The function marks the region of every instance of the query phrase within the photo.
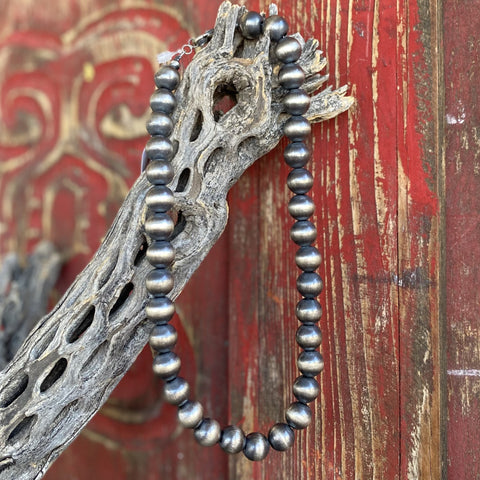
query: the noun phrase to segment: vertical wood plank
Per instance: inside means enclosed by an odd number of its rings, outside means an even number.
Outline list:
[[[480,49],[480,20],[475,13],[480,6],[478,1],[464,3],[447,0],[444,4],[445,88],[445,104],[446,212],[446,309],[447,326],[446,330],[448,423],[447,437],[448,449],[448,478],[479,478],[480,466],[480,447],[478,434],[480,422],[480,324],[479,318],[480,300],[478,285],[480,279],[480,246],[479,242],[480,228],[480,107],[479,103]]]

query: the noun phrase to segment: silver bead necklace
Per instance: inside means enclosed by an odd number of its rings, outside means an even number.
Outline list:
[[[290,141],[284,151],[284,160],[292,168],[286,182],[293,194],[287,209],[295,221],[290,233],[291,238],[299,247],[295,255],[296,264],[302,271],[297,280],[297,289],[303,298],[297,304],[296,315],[301,324],[296,333],[296,340],[302,351],[296,360],[300,374],[291,388],[296,399],[285,411],[285,422],[273,425],[266,436],[259,432],[245,434],[240,427],[231,425],[222,429],[216,420],[205,417],[201,403],[189,399],[190,388],[187,381],[179,375],[182,360],[172,351],[177,341],[177,332],[170,322],[175,310],[174,304],[167,296],[173,287],[174,281],[170,268],[175,258],[175,252],[169,240],[175,226],[168,213],[174,204],[174,195],[167,185],[173,180],[174,174],[171,161],[175,151],[169,137],[173,130],[172,114],[176,106],[175,91],[180,84],[179,59],[192,48],[187,49],[162,66],[155,76],[156,89],[151,98],[152,115],[147,124],[147,131],[152,136],[145,148],[146,177],[152,185],[146,196],[148,212],[144,227],[150,241],[146,256],[153,268],[146,278],[146,289],[150,293],[145,315],[155,324],[148,341],[154,351],[153,372],[164,381],[165,401],[178,406],[178,420],[183,427],[192,429],[197,442],[204,446],[212,446],[218,443],[224,451],[231,454],[242,452],[249,460],[260,461],[266,457],[271,447],[279,451],[285,451],[293,445],[295,430],[306,428],[311,421],[312,413],[308,404],[316,399],[319,393],[319,385],[315,378],[323,369],[323,358],[317,349],[321,342],[321,332],[317,324],[323,311],[316,298],[322,290],[322,280],[315,270],[320,266],[321,254],[312,244],[316,241],[316,228],[309,220],[314,211],[314,203],[307,194],[313,185],[313,177],[305,166],[311,154],[305,142],[311,132],[310,122],[303,116],[310,106],[310,96],[301,88],[305,80],[305,73],[297,63],[303,50],[300,44],[293,36],[287,36],[288,25],[284,18],[277,15],[265,17],[255,12],[246,12],[240,19],[238,28],[245,39],[254,40],[265,34],[269,34],[276,58],[281,66],[278,76],[279,83],[286,91],[283,101],[284,111],[290,115],[283,127],[283,133]],[[198,46],[208,41],[208,32],[188,45]]]

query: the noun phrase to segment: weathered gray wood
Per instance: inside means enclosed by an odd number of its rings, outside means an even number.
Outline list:
[[[145,216],[144,198],[149,185],[143,174],[135,183],[98,251],[51,313],[38,323],[13,360],[0,375],[0,479],[40,479],[49,466],[74,438],[102,405],[145,345],[152,325],[145,319],[144,312],[147,296],[143,281],[150,268],[143,255],[145,240],[142,224]],[[225,2],[220,6],[213,37],[207,45],[198,51],[187,69],[177,94],[178,106],[175,116],[176,124],[173,139],[178,141],[178,152],[173,161],[176,175],[171,187],[175,190],[177,225],[173,242],[178,254],[173,269],[176,283],[170,298],[176,298],[224,229],[228,217],[227,192],[253,162],[276,146],[281,136],[281,127],[286,117],[281,111],[281,98],[284,93],[275,80],[275,66],[269,53],[269,41],[265,36],[257,41],[243,41],[236,28],[237,18],[244,8]],[[330,118],[347,109],[352,102],[343,89],[333,91],[326,89],[315,96],[307,116],[312,122]],[[308,40],[300,62],[308,75],[307,90],[312,94],[326,79],[317,73],[326,65],[315,40]],[[236,95],[237,105],[225,114],[213,114],[216,100],[226,91]]]

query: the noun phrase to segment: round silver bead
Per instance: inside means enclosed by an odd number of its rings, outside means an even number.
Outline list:
[[[323,288],[323,282],[321,277],[317,273],[311,272],[303,272],[297,279],[297,289],[303,296],[307,297],[315,297],[320,294]]]
[[[285,108],[286,112],[292,115],[302,115],[308,111],[311,102],[310,97],[303,89],[292,89],[285,97],[283,101]]]
[[[285,123],[283,129],[284,135],[292,141],[303,141],[311,135],[311,126],[309,121],[300,115],[294,115],[289,118]]]
[[[320,329],[317,325],[313,324],[303,324],[297,329],[296,336],[296,340],[299,346],[305,350],[313,350],[319,347],[322,341],[322,334]]]
[[[175,96],[168,90],[163,88],[157,90],[150,96],[150,105],[151,109],[155,112],[162,112],[167,114],[171,114],[175,109],[177,104]]]
[[[312,272],[319,267],[322,259],[321,255],[316,247],[310,246],[301,246],[296,253],[295,258],[297,266],[304,271],[308,272]],[[148,249],[147,251],[147,259],[148,257]]]
[[[238,453],[242,451],[245,445],[246,440],[245,435],[243,431],[240,427],[236,426],[228,426],[222,430],[221,438],[219,442],[221,447],[225,452],[230,454],[234,454]]]
[[[175,377],[175,378],[166,382],[164,386],[164,397],[167,402],[174,405],[180,405],[184,403],[188,400],[189,391],[189,387],[188,382],[184,379],[180,377]]]
[[[297,303],[296,310],[296,315],[298,319],[303,323],[314,323],[320,320],[322,313],[322,309],[320,303],[316,299],[312,298],[304,298]]]
[[[157,352],[168,351],[173,348],[177,341],[178,337],[177,331],[172,325],[168,324],[164,324],[160,325],[156,325],[152,330],[149,337],[149,343],[152,348]]]
[[[161,136],[154,136],[147,141],[146,145],[145,150],[147,157],[151,160],[157,160],[164,159],[168,160],[172,158],[173,154],[173,147],[172,143],[168,138]]]
[[[324,367],[324,361],[322,355],[318,351],[314,350],[310,350],[301,352],[297,359],[297,366],[299,370],[304,376],[309,377],[314,377],[320,374]]]
[[[204,418],[200,425],[194,429],[194,436],[198,443],[203,446],[212,446],[216,444],[219,440],[221,435],[221,431],[219,423],[215,420],[207,418]]]
[[[156,212],[168,212],[172,207],[175,201],[174,196],[171,190],[167,186],[161,185],[155,185],[149,189],[147,193],[145,198],[145,202],[147,206],[151,211]]]
[[[295,169],[303,167],[307,163],[310,158],[311,153],[308,147],[302,142],[294,142],[287,145],[284,151],[284,157],[286,164]]]
[[[292,192],[296,194],[305,194],[310,190],[313,185],[313,178],[310,172],[303,168],[294,168],[289,174],[287,178],[287,185]]]
[[[181,366],[181,360],[175,353],[171,352],[160,353],[155,356],[153,361],[152,368],[154,373],[159,377],[166,380],[170,379],[175,378],[179,371]]]
[[[172,275],[170,271],[164,268],[151,270],[146,278],[146,287],[148,292],[153,295],[158,295],[165,294],[169,293],[172,289],[174,285],[174,280]]]
[[[174,177],[174,173],[173,168],[170,162],[165,160],[155,160],[149,162],[146,169],[146,175],[149,182],[155,185],[166,185],[170,183]]]
[[[300,65],[293,64],[284,64],[278,73],[278,78],[280,85],[287,89],[296,89],[301,87],[305,81],[305,73]]]
[[[250,39],[255,39],[259,37],[262,32],[263,18],[258,12],[249,11],[242,15],[239,24],[242,34],[245,38]]]
[[[305,220],[309,218],[314,212],[314,202],[309,196],[305,195],[294,195],[290,200],[288,206],[288,210],[291,216],[298,220]]]
[[[258,432],[254,432],[247,435],[245,445],[243,450],[244,454],[249,460],[254,461],[260,461],[266,458],[268,454],[270,446],[268,441],[266,437],[262,434]]]
[[[167,297],[154,297],[150,298],[145,309],[145,312],[148,318],[153,321],[159,323],[167,323],[172,317],[175,312],[175,307],[172,301]]]
[[[175,257],[175,251],[173,247],[170,242],[166,241],[153,241],[147,249],[146,256],[147,259],[151,265],[158,268],[164,266],[169,266],[173,261]]]
[[[275,49],[275,54],[278,60],[284,63],[292,63],[297,61],[300,57],[302,52],[302,48],[299,42],[293,37],[286,37],[281,39],[280,39]]]
[[[295,429],[303,429],[307,427],[310,423],[312,418],[312,413],[309,407],[303,403],[299,402],[295,402],[290,405],[286,411],[285,417],[287,421],[288,425]]]
[[[181,66],[180,62],[177,60],[174,59],[169,62],[169,66],[176,69],[177,70],[179,70]]]
[[[178,409],[178,419],[181,425],[185,428],[195,428],[199,425],[203,418],[203,409],[202,405],[198,402],[188,401]]]
[[[301,220],[296,222],[291,228],[290,235],[291,239],[298,245],[308,245],[316,240],[317,232],[315,225],[309,221],[305,220]]]
[[[270,444],[275,450],[280,451],[285,451],[292,447],[294,442],[294,432],[290,426],[284,423],[277,423],[271,427],[268,435],[268,439]]]
[[[293,393],[299,402],[304,403],[308,403],[314,401],[318,397],[320,390],[319,384],[314,378],[305,376],[298,376],[293,385]]]
[[[157,240],[167,240],[173,232],[174,226],[173,221],[169,215],[165,213],[155,213],[147,218],[144,225],[145,231],[150,238]]]
[[[170,116],[163,113],[157,112],[152,112],[151,116],[147,122],[146,127],[147,130],[150,135],[159,135],[167,137],[172,133],[173,129],[173,124],[172,120]]]
[[[180,80],[180,76],[178,70],[170,66],[167,65],[163,66],[155,73],[154,78],[155,83],[158,88],[165,88],[169,90],[173,90],[177,88],[179,84]]]
[[[273,15],[265,19],[264,24],[264,32],[267,33],[272,41],[277,42],[281,39],[287,34],[288,30],[288,24],[284,18],[278,15]]]

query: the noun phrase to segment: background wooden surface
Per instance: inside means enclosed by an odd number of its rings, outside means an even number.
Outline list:
[[[298,434],[292,454],[272,453],[263,464],[253,464],[241,457],[227,458],[218,447],[204,449],[176,425],[175,410],[161,402],[158,385],[150,373],[151,353],[145,351],[107,404],[46,475],[49,480],[102,478],[107,479],[343,479],[480,479],[479,430],[480,423],[479,280],[480,243],[479,190],[480,113],[478,103],[480,2],[364,0],[283,0],[278,7],[293,29],[319,39],[329,61],[330,84],[337,87],[347,83],[357,102],[349,113],[313,129],[316,218],[320,233],[318,244],[325,260],[320,270],[325,281],[322,349],[326,362],[312,428]],[[138,170],[139,156],[146,139],[144,125],[157,51],[175,47],[212,26],[219,1],[106,1],[3,0],[0,32],[0,255],[14,249],[26,253],[41,237],[53,240],[67,260],[56,293],[57,299],[94,252]],[[180,348],[198,399],[223,423],[238,423],[247,430],[266,427],[279,419],[291,399],[290,386],[295,376],[295,289],[294,250],[288,238],[287,192],[280,148],[253,166],[232,191],[230,226],[180,298],[176,325],[181,335]],[[268,4],[251,1],[248,8],[265,10]]]

